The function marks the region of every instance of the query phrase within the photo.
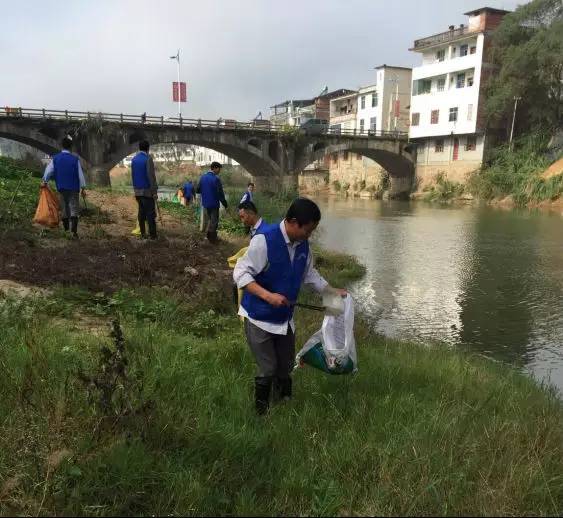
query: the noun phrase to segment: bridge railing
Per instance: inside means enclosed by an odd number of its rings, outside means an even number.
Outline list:
[[[12,107],[5,106],[0,108],[0,118],[4,117],[20,119],[49,120],[86,121],[114,122],[118,123],[179,128],[194,128],[207,129],[211,128],[223,130],[243,130],[282,134],[305,132],[298,128],[285,125],[277,125],[265,120],[257,120],[246,122],[222,118],[215,120],[174,117],[155,116],[144,114],[139,115],[135,114],[91,112],[86,112],[66,110],[54,110]],[[329,128],[319,131],[319,135],[344,136],[366,138],[380,137],[393,138],[407,138],[408,133],[399,131],[368,130],[333,128]]]

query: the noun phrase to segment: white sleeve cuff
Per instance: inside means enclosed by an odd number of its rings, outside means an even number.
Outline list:
[[[238,280],[237,285],[239,289],[242,289],[249,284],[255,281],[254,277],[249,273],[244,273]]]

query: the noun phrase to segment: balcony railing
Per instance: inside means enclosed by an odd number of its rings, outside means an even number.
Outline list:
[[[421,39],[415,40],[413,50],[418,50],[427,47],[451,41],[467,34],[471,32],[468,27],[460,27],[455,29],[451,30]]]

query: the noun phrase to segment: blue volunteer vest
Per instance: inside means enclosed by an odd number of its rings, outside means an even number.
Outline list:
[[[275,225],[268,224],[263,218],[262,221],[254,233],[253,236],[260,234],[264,234],[275,226],[279,227],[279,224]]]
[[[138,152],[132,160],[131,164],[132,172],[132,181],[134,189],[150,189],[150,182],[148,176],[148,169],[147,164],[149,158],[147,154],[143,152]]]
[[[200,177],[199,187],[201,195],[201,201],[204,208],[219,208],[220,201],[219,198],[219,183],[220,181],[215,174],[209,171]]]
[[[62,191],[66,190],[80,192],[80,185],[78,165],[79,161],[78,157],[68,152],[62,152],[53,156],[54,177],[56,185],[58,191]]]
[[[185,199],[190,200],[192,199],[193,195],[194,188],[192,183],[188,182],[186,182],[183,187],[183,194]]]
[[[296,302],[304,278],[309,252],[309,246],[308,241],[301,242],[296,249],[293,263],[291,263],[287,246],[280,227],[276,226],[269,229],[264,233],[267,245],[268,261],[265,270],[255,276],[255,281],[262,287],[270,292],[282,294],[291,302]],[[241,304],[247,312],[250,318],[271,323],[283,323],[289,320],[293,315],[293,307],[282,306],[277,308],[269,304],[260,298],[245,291],[242,299]]]

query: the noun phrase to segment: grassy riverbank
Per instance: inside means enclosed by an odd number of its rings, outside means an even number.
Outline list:
[[[521,137],[515,141],[513,151],[506,144],[494,150],[488,164],[470,176],[466,185],[451,181],[441,174],[437,176],[434,184],[426,189],[422,197],[424,201],[447,203],[469,197],[495,204],[503,200],[507,204],[522,207],[558,200],[563,194],[563,175],[557,175],[547,178],[542,174],[552,162],[547,155],[548,136],[535,134]]]
[[[244,243],[223,233],[224,243],[218,248],[202,243],[188,208],[164,206],[166,240],[142,245],[128,237],[133,219],[117,220],[128,198],[104,193],[91,193],[92,204],[108,210],[103,239],[94,236],[94,221],[82,220],[84,236],[80,243],[59,239],[57,232],[42,238],[34,229],[8,253],[0,249],[0,278],[37,284],[49,291],[31,292],[27,298],[0,297],[0,514],[99,515],[163,514],[218,515],[341,515],[345,514],[470,515],[562,514],[563,508],[563,415],[560,400],[516,370],[437,345],[424,347],[378,338],[360,320],[356,329],[360,366],[357,376],[330,377],[305,367],[295,374],[295,398],[291,403],[276,407],[266,419],[257,419],[252,412],[253,362],[231,303],[225,257]],[[351,258],[323,252],[317,254],[319,269],[335,285],[345,285],[360,277],[364,270]],[[321,325],[320,315],[302,310],[297,313],[299,344]],[[17,262],[39,253],[42,274],[20,270]],[[64,278],[57,269],[81,253],[79,266]],[[17,218],[27,218],[34,205],[21,198]],[[109,324],[118,318],[123,339],[109,336]],[[11,220],[11,228],[22,226],[21,221]]]

